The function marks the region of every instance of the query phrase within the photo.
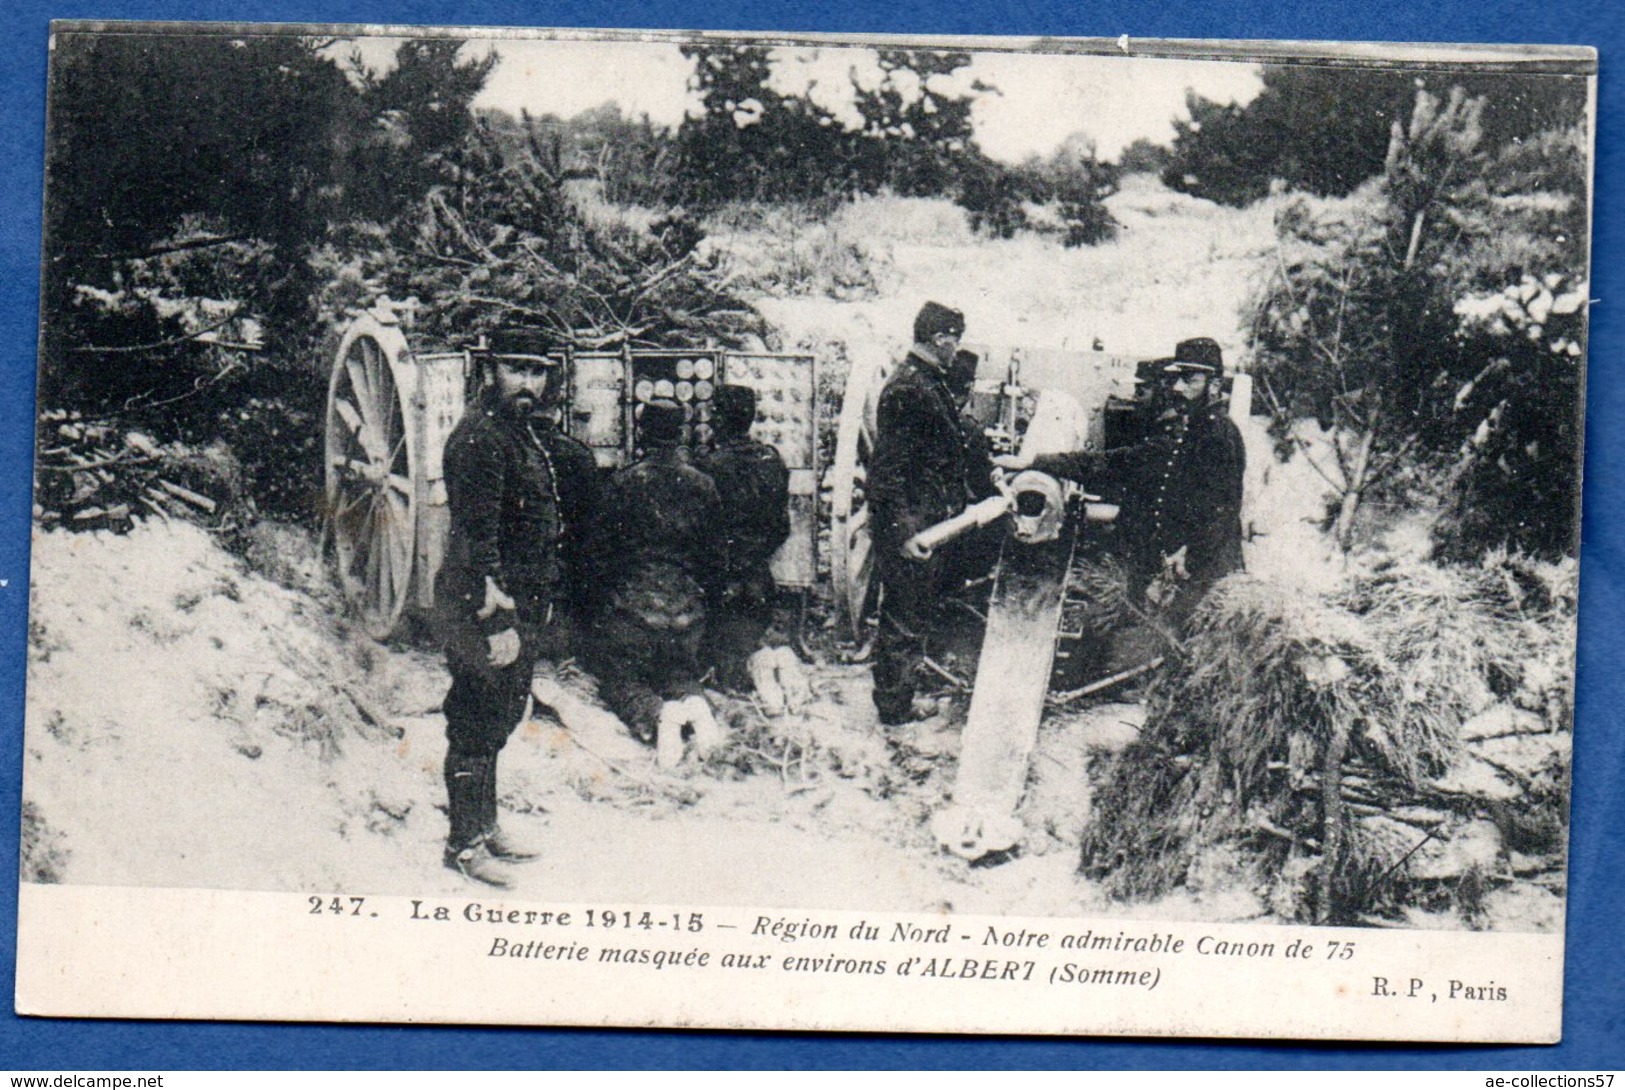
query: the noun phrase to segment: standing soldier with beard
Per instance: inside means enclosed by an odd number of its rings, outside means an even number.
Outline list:
[[[1163,407],[1146,440],[1103,452],[1074,452],[1026,458],[1015,454],[994,459],[1005,469],[1032,468],[1074,481],[1123,505],[1117,526],[1127,548],[1132,599],[1146,601],[1177,629],[1218,579],[1243,567],[1241,513],[1246,458],[1242,438],[1219,398],[1224,366],[1220,346],[1209,337],[1180,341],[1172,358],[1161,362]]]
[[[596,490],[596,465],[588,448],[560,433],[549,410],[560,391],[558,361],[548,356],[546,336],[533,330],[494,333],[490,350],[475,354],[485,382],[476,403],[469,407],[447,441],[443,461],[451,523],[446,558],[435,580],[436,610],[453,682],[444,703],[449,747],[444,766],[450,826],[444,864],[473,880],[504,889],[512,883],[504,863],[533,860],[538,854],[498,826],[496,781],[498,755],[525,714],[536,662],[568,653],[569,637],[565,607],[572,553],[590,515]]]
[[[958,579],[985,574],[994,559],[985,547],[986,535],[968,535],[931,554],[920,550],[912,539],[922,530],[961,512],[970,502],[988,495],[992,467],[984,450],[967,441],[960,411],[964,391],[956,392],[952,374],[965,324],[962,312],[928,301],[914,319],[912,348],[884,386],[877,409],[875,448],[866,480],[873,521],[876,569],[882,587],[879,626],[874,653],[874,702],[882,725],[895,726],[928,716],[936,705],[916,702],[916,674],[925,657],[925,639],[937,601]]]

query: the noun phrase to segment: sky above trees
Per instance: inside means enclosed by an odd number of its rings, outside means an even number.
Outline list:
[[[967,91],[978,81],[997,89],[978,96],[972,115],[977,142],[990,157],[1010,162],[1052,152],[1068,138],[1081,133],[1094,140],[1098,154],[1110,158],[1139,137],[1165,144],[1174,137],[1174,119],[1187,119],[1186,89],[1216,102],[1246,105],[1261,89],[1257,66],[1239,62],[980,52],[943,90]],[[612,101],[628,116],[646,113],[655,124],[674,127],[698,105],[687,84],[692,67],[674,43],[656,42],[519,39],[469,39],[463,51],[475,57],[494,50],[500,58],[475,106],[568,117]],[[881,78],[874,50],[859,45],[783,48],[776,52],[778,89],[787,94],[804,93],[844,120],[856,120],[851,90],[853,77],[867,87]],[[382,70],[390,66],[398,38],[368,38],[353,42],[369,65]],[[336,47],[348,53],[352,42]]]

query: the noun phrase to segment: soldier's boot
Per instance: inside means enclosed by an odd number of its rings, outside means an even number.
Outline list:
[[[702,760],[725,745],[727,740],[726,730],[717,720],[711,707],[703,695],[696,694],[686,698],[680,703],[687,708],[685,714],[693,731],[693,744],[696,757]]]
[[[748,669],[758,702],[765,713],[770,716],[778,716],[786,710],[787,694],[779,680],[779,661],[776,648],[760,648],[751,654],[748,660]]]
[[[541,855],[540,849],[532,843],[498,826],[487,833],[483,843],[492,857],[504,863],[526,863],[539,859]]]
[[[540,857],[539,849],[527,841],[508,832],[501,827],[498,820],[497,775],[498,756],[485,760],[481,770],[481,808],[484,846],[493,858],[504,863],[521,863],[533,861]]]
[[[684,728],[689,724],[689,712],[685,701],[667,701],[662,703],[656,728],[656,746],[657,766],[663,769],[675,769],[682,760],[685,745],[683,737]]]
[[[502,862],[493,857],[484,842],[482,841],[456,851],[448,845],[444,859],[446,866],[471,880],[500,889],[512,888],[513,879],[510,871]]]
[[[786,645],[774,649],[777,657],[777,677],[784,694],[787,708],[791,711],[801,711],[812,701],[811,685],[805,667],[793,649]]]
[[[902,726],[932,717],[938,710],[937,701],[918,694],[912,664],[900,665],[893,656],[878,657],[873,670],[874,682],[873,699],[880,723],[887,727]],[[885,658],[894,658],[890,663]]]
[[[444,767],[444,775],[447,789],[450,829],[443,857],[444,865],[472,880],[498,888],[509,888],[513,883],[505,867],[493,857],[484,842],[483,815],[484,778],[483,765],[495,763],[485,759],[448,753]]]
[[[477,786],[478,819],[481,836],[487,835],[497,826],[496,755],[471,759],[469,765]]]

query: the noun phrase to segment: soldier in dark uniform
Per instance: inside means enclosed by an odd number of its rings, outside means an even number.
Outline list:
[[[536,853],[499,828],[497,817],[497,764],[499,753],[525,713],[536,661],[566,654],[569,635],[561,607],[573,547],[588,518],[596,490],[596,471],[590,451],[558,431],[549,410],[559,391],[558,372],[544,336],[524,330],[496,333],[490,350],[475,356],[484,374],[484,388],[449,437],[443,455],[450,519],[447,554],[435,580],[436,621],[444,642],[452,683],[444,703],[449,745],[444,767],[450,825],[444,864],[474,880],[501,887],[511,884],[503,863],[535,859]]]
[[[647,456],[616,473],[603,490],[589,548],[594,608],[587,662],[600,681],[602,698],[640,740],[653,743],[667,703],[702,700],[700,656],[709,603],[719,595],[723,581],[722,504],[712,479],[694,467],[681,441],[684,413],[676,402],[657,400],[646,403],[641,419],[641,440]]]
[[[992,557],[974,538],[957,541],[927,556],[910,541],[916,533],[962,511],[968,503],[991,493],[991,466],[983,449],[969,442],[949,375],[965,325],[961,312],[928,301],[914,320],[914,344],[883,389],[877,409],[875,448],[867,476],[877,571],[881,585],[880,623],[874,654],[874,701],[882,724],[897,725],[928,715],[932,709],[915,702],[916,672],[924,659],[926,634],[934,608],[942,594],[964,577],[984,574]]]
[[[1245,452],[1240,433],[1218,398],[1224,367],[1219,344],[1205,336],[1180,342],[1173,357],[1159,365],[1165,386],[1159,415],[1148,436],[1138,443],[1105,451],[1042,455],[1028,461],[1019,456],[1000,457],[996,463],[1008,469],[1033,468],[1080,482],[1084,488],[1121,504],[1118,532],[1125,544],[1131,576],[1130,592],[1137,599],[1144,598],[1177,628],[1217,580],[1243,566],[1241,516]]]
[[[983,473],[982,468],[991,467],[992,447],[983,424],[972,413],[971,402],[976,372],[981,359],[976,353],[962,349],[956,353],[947,375],[948,386],[960,413],[959,419],[966,455],[968,470],[967,489],[975,501],[991,496],[997,490],[991,472]]]
[[[755,417],[757,401],[755,391],[745,386],[724,385],[715,390],[713,422],[717,438],[714,450],[696,457],[695,466],[713,478],[722,504],[723,584],[708,621],[708,645],[722,685],[742,692],[752,686],[746,660],[761,644],[773,620],[774,584],[769,560],[789,536],[789,471],[776,448],[751,438],[750,429]]]

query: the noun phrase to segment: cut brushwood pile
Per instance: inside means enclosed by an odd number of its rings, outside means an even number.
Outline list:
[[[704,230],[679,212],[657,217],[617,214],[591,188],[569,184],[557,151],[527,117],[525,139],[502,142],[478,132],[468,152],[474,161],[451,184],[431,190],[413,214],[401,218],[383,241],[368,238],[355,259],[371,291],[433,300],[421,323],[425,336],[454,345],[504,324],[542,328],[579,350],[735,345],[768,332],[761,319],[730,282],[715,256],[701,249]]]
[[[160,444],[144,433],[64,411],[48,409],[39,414],[34,518],[42,527],[127,532],[137,519],[180,519],[227,532],[245,527],[253,518],[241,469],[233,455],[221,443],[199,448],[178,443]]]
[[[1095,812],[1101,816],[1084,837],[1082,867],[1121,898],[1151,898],[1200,881],[1218,858],[1238,861],[1241,873],[1282,917],[1325,923],[1381,923],[1411,911],[1452,913],[1470,925],[1482,923],[1486,901],[1506,889],[1562,897],[1571,734],[1571,678],[1576,567],[1493,553],[1471,568],[1402,560],[1354,577],[1335,593],[1309,596],[1238,575],[1219,585],[1200,611],[1179,659],[1152,691],[1144,734],[1106,769]]]

